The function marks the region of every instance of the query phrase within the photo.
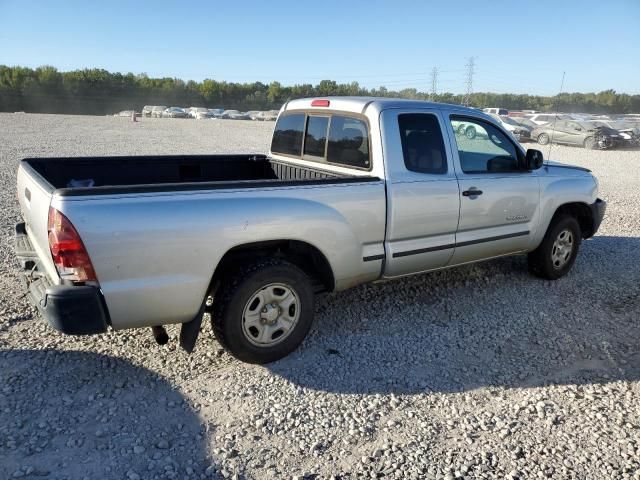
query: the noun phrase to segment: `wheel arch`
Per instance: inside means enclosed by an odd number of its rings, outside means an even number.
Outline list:
[[[572,216],[577,220],[581,230],[581,236],[583,239],[590,238],[594,233],[594,220],[592,211],[586,203],[580,202],[569,202],[558,206],[547,227],[547,230],[553,223],[559,215],[564,214]]]
[[[316,247],[308,242],[297,240],[280,239],[247,243],[235,246],[227,251],[220,260],[213,274],[209,290],[214,290],[223,277],[240,265],[251,262],[258,258],[271,257],[284,258],[300,268],[312,279],[314,291],[318,292],[325,291],[333,291],[335,287],[335,279],[333,270],[326,256]]]

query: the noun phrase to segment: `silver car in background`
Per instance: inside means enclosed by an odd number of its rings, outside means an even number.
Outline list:
[[[222,115],[221,118],[225,119],[240,120],[250,120],[250,116],[245,113],[241,112],[237,110],[225,110]]]
[[[183,109],[179,107],[169,107],[162,112],[162,118],[186,118],[187,114],[184,109]]]
[[[532,131],[532,138],[542,145],[553,143],[584,147],[586,149],[608,149],[620,146],[624,143],[624,139],[617,130],[604,126],[598,126],[591,122],[572,120],[558,120],[558,121],[538,126],[537,128]]]

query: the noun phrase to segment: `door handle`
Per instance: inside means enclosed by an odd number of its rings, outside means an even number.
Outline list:
[[[480,190],[475,189],[475,187],[471,187],[470,189],[462,192],[462,195],[466,197],[482,195],[484,193]]]

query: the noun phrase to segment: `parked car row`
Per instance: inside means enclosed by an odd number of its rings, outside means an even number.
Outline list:
[[[520,142],[529,141],[535,141],[542,145],[553,143],[584,147],[588,149],[608,149],[624,147],[640,147],[640,119],[631,115],[620,115],[616,116],[575,113],[549,113],[529,111],[510,111],[504,108],[493,107],[482,110],[494,118]],[[475,137],[476,133],[473,126],[466,125],[461,122],[457,127],[457,133],[464,135],[471,139]]]
[[[161,118],[182,118],[205,119],[222,119],[245,120],[268,121],[275,121],[278,115],[278,110],[241,112],[237,110],[225,110],[221,108],[188,107],[190,108],[145,105],[142,110],[142,117]]]

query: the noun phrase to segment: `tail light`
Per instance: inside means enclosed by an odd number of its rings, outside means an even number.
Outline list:
[[[80,237],[72,224],[63,214],[50,206],[48,220],[48,239],[52,258],[61,279],[76,282],[97,282],[97,278],[89,256]]]

